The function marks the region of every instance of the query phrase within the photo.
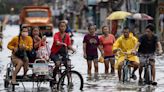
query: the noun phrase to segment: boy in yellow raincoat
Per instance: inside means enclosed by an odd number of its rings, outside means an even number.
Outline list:
[[[139,58],[135,55],[132,53],[133,49],[137,43],[138,42],[137,38],[134,37],[132,33],[131,35],[129,32],[129,28],[127,27],[126,26],[123,30],[123,35],[120,36],[116,41],[113,46],[113,52],[116,53],[117,53],[120,48],[123,52],[126,52],[127,56],[127,58],[130,62],[131,60],[130,67],[131,65],[134,69],[132,73],[131,79],[132,78],[135,80],[137,78],[135,74],[135,72],[138,68],[139,62]],[[121,80],[121,71],[124,59],[125,59],[125,54],[121,53],[120,53],[115,65],[116,69],[118,69],[118,73],[119,81]]]

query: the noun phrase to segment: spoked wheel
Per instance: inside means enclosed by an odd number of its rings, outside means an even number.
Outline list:
[[[4,81],[4,87],[7,88],[8,88],[9,84],[10,77],[9,77],[11,70],[10,72],[10,68],[7,68],[7,69]]]
[[[122,79],[123,83],[128,81],[130,78],[129,71],[129,67],[128,66],[124,66],[122,70]]]
[[[147,84],[151,84],[152,80],[151,75],[151,67],[149,65],[145,70],[145,76],[144,74],[145,80],[146,85]]]
[[[59,80],[58,85],[57,84],[58,91],[66,92],[72,90],[76,90],[74,89],[78,90],[82,90],[83,88],[83,84],[84,82],[82,77],[80,73],[76,71],[69,71],[69,73],[65,73],[64,76],[63,74]]]
[[[9,80],[5,79],[4,82],[4,87],[7,88],[9,87]]]

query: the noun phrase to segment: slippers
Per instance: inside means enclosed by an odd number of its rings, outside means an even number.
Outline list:
[[[158,85],[157,84],[157,82],[153,81],[151,84],[154,86]]]

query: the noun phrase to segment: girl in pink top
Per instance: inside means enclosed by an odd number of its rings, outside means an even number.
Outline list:
[[[103,56],[104,58],[105,71],[105,75],[106,74],[110,73],[108,72],[109,68],[109,61],[111,65],[111,74],[114,74],[115,73],[114,66],[114,62],[115,64],[114,60],[114,56],[112,52],[112,47],[115,41],[115,37],[111,34],[109,34],[109,30],[108,26],[104,26],[103,25],[102,30],[103,35],[100,36],[100,43],[102,48],[104,52]]]

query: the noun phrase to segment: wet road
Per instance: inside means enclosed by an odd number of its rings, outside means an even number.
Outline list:
[[[75,33],[74,39],[75,41],[75,45],[73,46],[77,49],[77,53],[71,56],[72,62],[72,63],[75,67],[74,69],[81,73],[83,75],[84,81],[84,88],[82,92],[164,92],[164,66],[164,57],[158,57],[156,61],[156,79],[158,83],[158,86],[146,86],[148,85],[143,86],[139,86],[137,80],[136,81],[132,80],[131,82],[123,84],[118,82],[117,74],[115,75],[108,75],[108,77],[107,77],[103,74],[104,70],[104,67],[102,63],[99,63],[99,70],[100,74],[99,75],[99,79],[87,80],[87,73],[86,75],[87,69],[87,64],[85,59],[83,59],[82,44],[83,37],[84,35],[79,33]],[[0,92],[11,92],[11,89],[4,89],[3,84],[3,80],[6,69],[5,71],[6,64],[10,62],[10,58],[7,57],[10,55],[10,51],[6,48],[7,44],[11,38],[19,33],[18,30],[19,27],[17,26],[7,26],[4,32],[4,37],[3,44],[4,49],[1,53],[0,51],[0,68],[1,72],[0,79]],[[20,85],[16,87],[16,92],[51,92],[51,90],[49,87],[49,83],[43,83],[39,91],[36,86],[36,83],[34,88],[33,89],[32,83],[24,83],[24,84],[26,88],[25,91],[23,87],[20,82]],[[52,38],[48,38],[49,45],[51,46],[53,41],[53,39]],[[74,92],[80,92],[82,91],[76,90],[71,91]],[[57,31],[55,28],[54,31]],[[138,71],[135,73],[138,74]]]

